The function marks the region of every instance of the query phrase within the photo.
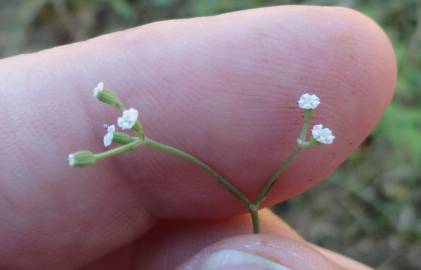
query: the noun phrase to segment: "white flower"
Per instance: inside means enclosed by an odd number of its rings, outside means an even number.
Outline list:
[[[298,106],[302,109],[311,109],[313,110],[317,108],[320,103],[320,100],[318,96],[314,94],[305,93],[299,98],[298,102]]]
[[[138,112],[136,109],[132,108],[129,109],[124,111],[123,112],[122,117],[119,117],[117,121],[117,125],[124,130],[125,129],[131,129],[135,124],[137,120],[138,116]]]
[[[94,88],[93,92],[93,96],[96,97],[98,96],[99,92],[103,91],[104,89],[104,84],[103,82],[99,82],[95,88]]]
[[[115,130],[116,130],[115,125],[111,125],[107,127],[107,133],[104,135],[103,140],[104,146],[106,147],[110,146],[113,140],[113,138]]]
[[[332,132],[329,128],[324,128],[322,124],[317,124],[319,125],[314,125],[312,129],[312,135],[315,140],[322,144],[332,144],[335,138],[335,137]]]

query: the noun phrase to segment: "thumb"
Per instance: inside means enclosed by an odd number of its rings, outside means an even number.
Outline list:
[[[188,262],[177,268],[177,270],[199,269],[206,270],[232,270],[236,269],[249,270],[288,270],[292,269],[296,270],[321,269],[325,270],[342,269],[341,267],[305,243],[289,238],[270,235],[243,235],[223,240],[205,249],[196,255]]]

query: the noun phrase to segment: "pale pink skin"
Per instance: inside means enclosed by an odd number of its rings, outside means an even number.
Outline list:
[[[144,236],[165,218],[221,218],[246,212],[245,208],[212,177],[193,165],[178,158],[147,149],[129,153],[99,163],[93,168],[76,169],[67,166],[67,154],[81,149],[102,151],[103,123],[114,122],[120,113],[93,100],[91,89],[100,81],[104,81],[107,88],[114,89],[126,105],[138,109],[147,134],[158,140],[188,151],[202,158],[228,177],[252,199],[277,164],[291,151],[302,123],[302,111],[295,105],[299,96],[310,89],[320,97],[321,103],[314,116],[314,122],[322,123],[332,129],[337,139],[332,145],[307,150],[287,169],[265,203],[269,205],[292,197],[308,189],[331,173],[367,136],[381,117],[392,97],[396,75],[396,65],[392,48],[384,32],[368,18],[349,9],[285,6],[252,10],[205,18],[160,22],[78,43],[36,53],[0,60],[0,139],[0,269],[74,269],[91,262],[87,269],[95,269],[95,260],[110,253],[106,269],[149,269],[142,267],[155,262],[158,270],[178,265],[208,244],[229,236],[250,231],[248,219],[226,231],[224,224],[230,221],[221,219],[203,235],[191,230],[183,237],[175,238],[161,255],[142,257],[143,253],[160,245],[161,235],[170,234],[173,227]],[[289,234],[277,228],[272,234]]]

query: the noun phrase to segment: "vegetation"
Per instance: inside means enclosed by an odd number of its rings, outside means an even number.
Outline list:
[[[312,4],[348,6],[366,13],[383,26],[394,44],[399,66],[399,77],[393,102],[377,129],[366,141],[329,179],[314,189],[297,198],[274,208],[309,240],[326,247],[336,250],[380,269],[398,269],[405,270],[418,269],[421,264],[421,205],[421,93],[421,6],[418,0],[270,0],[109,0],[94,1],[74,0],[1,0],[0,6],[0,57],[31,51],[84,39],[104,33],[162,19],[208,15],[254,7],[282,4]]]

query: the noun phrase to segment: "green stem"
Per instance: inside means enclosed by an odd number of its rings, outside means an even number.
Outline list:
[[[165,152],[178,156],[186,160],[190,161],[205,170],[212,175],[217,178],[220,183],[237,198],[238,198],[249,210],[252,204],[246,196],[239,190],[227,179],[222,175],[216,171],[207,164],[196,157],[188,153],[174,147],[157,142],[145,136],[145,146],[146,146]]]
[[[276,169],[271,176],[264,187],[260,192],[256,200],[256,204],[257,208],[259,208],[262,202],[263,202],[267,195],[273,187],[277,180],[280,175],[285,169],[298,155],[302,150],[302,148],[298,146],[297,146],[291,153],[287,158],[287,159],[282,162]]]
[[[258,208],[256,207],[250,209],[250,213],[253,227],[253,232],[254,234],[258,234],[260,231],[260,226],[259,217]]]
[[[140,146],[144,144],[145,142],[143,139],[137,138],[131,142],[127,144],[120,146],[104,152],[96,154],[95,155],[96,160],[100,160],[105,159],[109,157],[114,156],[118,154],[130,151],[135,149]]]
[[[304,110],[304,119],[302,128],[299,135],[299,139],[297,140],[298,144],[294,150],[290,154],[276,169],[271,176],[264,187],[260,192],[256,200],[256,205],[258,209],[264,200],[277,181],[277,180],[280,175],[292,161],[296,158],[303,148],[307,147],[306,136],[308,128],[309,121],[313,114],[313,110]]]
[[[304,110],[304,117],[303,126],[300,133],[299,138],[301,141],[305,141],[306,140],[306,136],[308,128],[309,119],[311,118],[313,111],[314,110]]]
[[[144,139],[145,135],[144,134],[142,123],[141,125],[140,121],[136,121],[136,122],[132,129],[139,137],[139,138]]]

